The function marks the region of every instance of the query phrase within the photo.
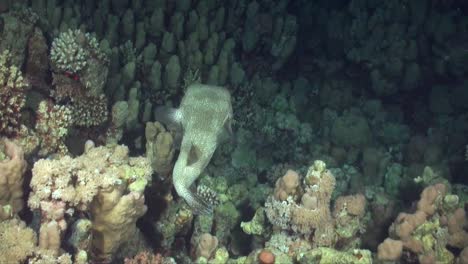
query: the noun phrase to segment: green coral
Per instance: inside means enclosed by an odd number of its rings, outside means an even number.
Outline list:
[[[67,71],[75,73],[80,71],[87,66],[87,61],[89,57],[89,53],[81,44],[85,39],[83,33],[79,30],[70,30],[61,33],[52,43],[51,54],[52,65],[58,70],[63,71]]]
[[[372,134],[366,118],[359,113],[347,112],[341,116],[336,119],[333,124],[331,132],[331,138],[334,143],[339,146],[348,147],[363,147],[367,145],[372,138]]]
[[[255,213],[255,214],[251,221],[247,222],[241,222],[241,227],[243,231],[247,234],[252,235],[263,235],[265,232],[265,225],[266,227],[264,210],[263,208],[259,208]]]
[[[353,238],[360,229],[361,229],[362,225],[359,218],[349,218],[346,224],[337,224],[336,227],[335,232],[342,238],[349,238],[347,239]]]
[[[232,202],[223,203],[216,208],[214,218],[215,218],[216,228],[215,234],[217,238],[221,241],[225,238],[231,236],[230,232],[236,225],[237,227],[240,217],[240,213]]]
[[[218,248],[215,252],[215,256],[207,263],[212,264],[226,264],[229,258],[229,254],[226,248],[224,247],[220,247],[222,248]]]
[[[91,34],[82,32],[81,30],[71,30],[63,32],[56,38],[52,41],[51,56],[52,66],[58,71],[62,71],[76,73],[80,72],[88,66],[92,64],[88,61],[92,58],[106,62],[108,61],[107,55],[100,46],[96,38]]]
[[[451,252],[446,249],[446,244],[447,242],[446,237],[448,236],[446,228],[442,228],[440,222],[438,218],[434,218],[430,221],[427,221],[421,225],[414,231],[413,236],[414,239],[421,242],[424,253],[434,254],[436,258],[438,263],[453,263],[454,256]]]
[[[327,264],[331,263],[336,264],[372,264],[372,256],[370,251],[366,250],[355,249],[348,252],[343,252],[330,248],[323,247],[319,247],[311,250],[298,256],[299,263],[307,264],[312,263],[323,264]]]

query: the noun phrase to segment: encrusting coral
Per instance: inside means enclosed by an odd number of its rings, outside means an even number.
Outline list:
[[[135,221],[147,211],[144,201],[143,191],[151,179],[152,169],[147,159],[142,157],[128,157],[128,147],[122,145],[95,147],[93,142],[87,141],[84,154],[74,159],[68,156],[55,160],[43,159],[36,162],[32,170],[33,174],[31,185],[32,191],[28,201],[30,208],[40,210],[42,219],[39,237],[40,246],[60,252],[61,240],[70,223],[65,215],[74,216],[76,211],[90,214],[92,239],[91,244],[94,259],[103,262],[110,262],[112,256],[121,245],[137,233]]]
[[[23,177],[26,170],[27,163],[26,163],[22,149],[8,139],[0,139],[0,144],[5,146],[6,160],[0,160],[0,220],[3,220],[16,214],[22,210],[24,206],[23,195]],[[0,151],[1,153],[1,146]]]

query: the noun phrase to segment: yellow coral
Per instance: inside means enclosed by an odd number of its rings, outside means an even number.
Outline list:
[[[35,248],[35,243],[37,239],[35,232],[31,229],[26,227],[25,223],[15,219],[0,222],[0,263],[19,263],[24,261],[34,252]]]
[[[143,194],[144,188],[151,180],[152,169],[147,159],[142,157],[128,157],[129,151],[125,146],[111,146],[95,147],[93,142],[87,142],[84,154],[73,159],[69,155],[56,160],[40,160],[35,163],[31,183],[32,191],[28,202],[31,208],[41,209],[43,218],[40,237],[42,248],[55,249],[56,254],[59,245],[54,244],[63,233],[67,225],[63,221],[63,212],[58,214],[56,209],[64,209],[67,213],[76,210],[91,213],[93,239],[91,243],[95,260],[109,260],[123,242],[129,239],[137,233],[136,220],[146,212]],[[56,220],[60,228],[52,230],[47,229]],[[60,232],[49,232],[59,230]]]

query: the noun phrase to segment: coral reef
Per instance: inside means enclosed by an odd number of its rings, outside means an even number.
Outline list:
[[[138,0],[76,1],[36,0],[0,0],[0,263],[70,264],[99,263],[205,264],[390,263],[429,263],[468,264],[467,180],[468,160],[468,50],[468,5],[467,1],[289,0]]]

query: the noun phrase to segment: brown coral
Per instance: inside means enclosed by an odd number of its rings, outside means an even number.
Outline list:
[[[442,184],[435,184],[424,189],[418,202],[416,212],[412,213],[400,213],[390,228],[390,235],[406,250],[416,255],[420,263],[433,263],[438,262],[451,263],[454,257],[452,253],[445,247],[449,245],[455,248],[463,248],[467,246],[468,242],[468,234],[463,228],[466,222],[465,210],[461,208],[456,209],[457,205],[451,206],[444,205],[445,198],[448,197],[447,192],[447,187]],[[388,251],[390,243],[386,239],[379,247],[381,254],[379,254],[379,259],[388,259],[389,252],[384,253],[383,251]],[[402,254],[390,254],[395,258]],[[428,241],[434,244],[429,247],[427,245]]]
[[[37,111],[36,131],[41,140],[41,148],[38,154],[42,157],[53,154],[57,154],[64,155],[68,153],[68,150],[65,144],[65,139],[68,134],[68,130],[72,123],[72,112],[67,106],[55,105],[50,101],[41,101]]]
[[[100,263],[109,263],[119,247],[125,242],[136,236],[138,231],[136,227],[136,220],[146,213],[147,208],[144,202],[144,196],[136,192],[131,192],[125,195],[125,189],[116,187],[109,190],[101,190],[91,205],[90,211],[93,216],[93,225],[92,229],[93,239],[92,244],[93,258]]]
[[[146,141],[146,155],[151,162],[152,167],[157,174],[162,177],[167,177],[172,169],[172,163],[175,152],[174,141],[172,134],[167,130],[164,127],[161,123],[157,122],[147,122],[145,130]]]
[[[377,251],[378,259],[388,261],[394,261],[399,260],[401,256],[403,251],[403,242],[399,240],[395,240],[388,238],[383,241],[384,242],[379,245]]]
[[[337,216],[341,211],[345,211],[349,214],[355,216],[363,217],[365,213],[366,200],[363,194],[357,194],[357,195],[341,196],[336,199],[334,209],[334,217],[338,217]]]
[[[128,156],[128,148],[124,146],[96,147],[90,141],[85,147],[85,154],[73,159],[67,155],[57,160],[43,159],[36,162],[32,170],[33,174],[31,185],[32,191],[28,202],[31,209],[40,209],[42,214],[40,245],[47,249],[53,249],[57,254],[58,248],[55,241],[62,236],[67,227],[63,214],[78,211],[90,214],[93,225],[92,229],[93,237],[92,245],[95,258],[99,261],[109,262],[112,254],[127,240],[136,233],[136,220],[147,211],[144,202],[143,191],[146,185],[150,181],[152,170],[147,159],[142,157],[132,158]]]
[[[309,200],[316,201],[316,208],[309,209],[304,206],[297,206],[293,208],[292,213],[291,222],[293,230],[300,233],[306,234],[314,232],[314,246],[329,246],[333,244],[335,240],[335,234],[332,217],[330,211],[330,203],[331,195],[334,189],[335,183],[335,178],[329,171],[325,169],[325,164],[320,161],[316,161],[313,166],[310,167],[307,173],[306,178],[310,185],[306,189],[304,196],[310,196],[306,199],[302,199],[302,201]]]
[[[283,229],[291,230],[298,234],[308,236],[313,234],[313,246],[332,246],[336,240],[334,222],[330,210],[330,205],[331,195],[335,186],[335,178],[326,168],[324,161],[315,161],[313,166],[310,167],[305,178],[304,183],[306,184],[305,191],[301,198],[301,203],[297,203],[291,195],[284,201],[277,200],[276,197],[281,198],[281,195],[271,196],[267,199],[265,206],[265,212],[270,222],[274,225]],[[277,190],[283,190],[274,193],[287,195],[286,194],[300,187],[295,183],[300,183],[297,173],[290,173],[290,178],[285,180],[281,179],[278,181]]]
[[[12,136],[16,135],[21,124],[20,123],[21,111],[25,104],[25,93],[28,86],[24,80],[21,72],[19,68],[13,64],[11,55],[9,51],[5,49],[0,55],[0,135]]]
[[[218,239],[214,236],[208,233],[203,233],[199,238],[199,240],[196,249],[196,253],[195,253],[197,258],[202,257],[209,259],[211,258],[214,252],[218,246]]]
[[[275,187],[274,195],[275,199],[279,200],[280,201],[285,201],[288,197],[289,196],[293,196],[297,193],[300,183],[299,178],[299,174],[296,172],[292,170],[288,170],[285,175],[277,180]]]
[[[0,220],[4,219],[17,213],[22,210],[24,206],[23,195],[23,175],[26,169],[27,164],[24,158],[22,149],[12,142],[7,139],[2,139],[0,143],[4,142],[5,150],[8,160],[0,161]]]

